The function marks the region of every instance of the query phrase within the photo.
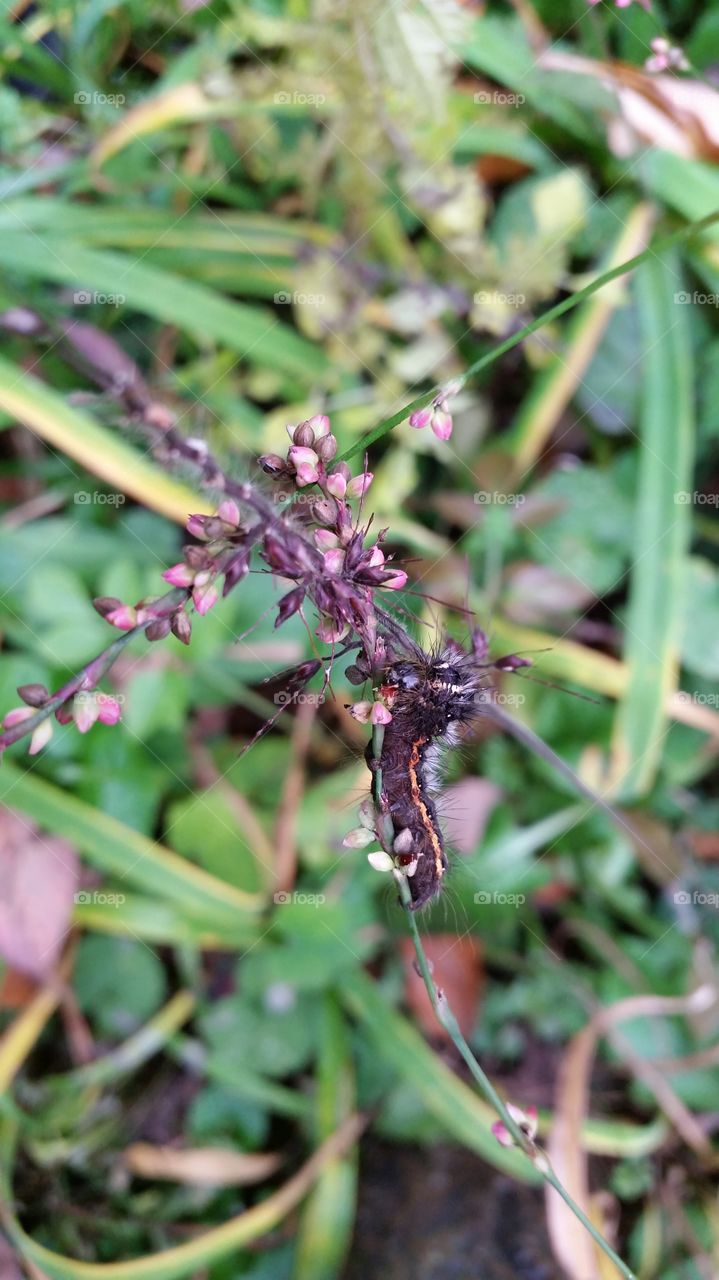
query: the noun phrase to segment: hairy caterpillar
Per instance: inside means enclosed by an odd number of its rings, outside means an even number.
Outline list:
[[[381,690],[392,712],[392,721],[385,726],[380,758],[374,761],[370,744],[367,754],[368,765],[381,771],[382,805],[389,814],[396,834],[393,847],[397,862],[407,876],[414,910],[423,907],[441,891],[448,865],[444,842],[433,797],[437,789],[437,759],[441,745],[455,742],[458,728],[476,718],[482,666],[474,655],[467,655],[454,646],[433,657],[417,649],[415,657],[392,662],[381,672]]]

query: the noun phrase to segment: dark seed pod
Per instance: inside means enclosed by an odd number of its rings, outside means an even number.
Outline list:
[[[313,428],[307,422],[303,422],[295,428],[292,439],[294,445],[302,447],[313,448],[315,440]]]
[[[17,692],[23,702],[30,706],[38,708],[43,707],[50,697],[48,690],[41,684],[29,684],[17,687]]]
[[[93,600],[93,606],[100,616],[105,617],[113,611],[122,607],[122,601],[116,598],[102,597],[98,597]]]
[[[191,621],[186,613],[183,611],[174,614],[171,621],[171,630],[178,640],[187,645],[190,643],[192,626]]]
[[[169,617],[165,617],[157,620],[150,624],[146,629],[145,634],[148,641],[153,642],[163,639],[170,633],[171,627],[171,621]]]

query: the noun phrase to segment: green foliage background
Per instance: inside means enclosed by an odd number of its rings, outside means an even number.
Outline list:
[[[8,499],[0,567],[0,706],[9,710],[26,681],[57,687],[111,639],[89,602],[97,595],[134,600],[159,589],[159,572],[179,558],[184,517],[199,499],[194,475],[167,476],[125,416],[117,398],[80,373],[71,328],[88,322],[115,338],[188,435],[205,439],[235,476],[254,474],[254,456],[283,448],[285,423],[327,411],[343,452],[425,389],[454,377],[552,304],[660,237],[719,209],[717,153],[686,157],[643,139],[627,157],[610,145],[616,97],[600,78],[544,66],[530,28],[510,6],[293,0],[189,6],[136,0],[53,1],[0,16],[0,306],[41,317],[42,338],[7,332],[0,368],[3,486]],[[286,1166],[264,1189],[166,1184],[120,1175],[122,1150],[143,1130],[142,1105],[177,1094],[165,1139],[250,1153],[280,1148],[290,1168],[360,1106],[380,1135],[426,1143],[448,1135],[521,1177],[525,1163],[493,1142],[489,1111],[422,1038],[404,1004],[403,916],[363,854],[340,846],[366,784],[361,737],[340,710],[355,695],[339,670],[315,724],[296,826],[296,900],[275,903],[271,856],[296,733],[293,714],[238,760],[270,702],[260,682],[312,652],[297,618],[273,633],[271,580],[258,573],[195,627],[191,646],[135,642],[107,685],[126,699],[120,728],[62,729],[32,763],[15,747],[0,771],[2,802],[75,848],[123,903],[78,902],[72,992],[101,1057],[74,1066],[57,1019],[39,1018],[29,1058],[18,1011],[3,1010],[3,1165],[14,1244],[50,1276],[102,1276],[104,1263],[140,1259],[106,1274],[321,1277],[341,1274],[358,1195],[355,1145],[325,1167],[296,1216],[242,1217],[288,1176]],[[628,815],[622,835],[518,742],[489,732],[449,763],[450,781],[481,776],[498,789],[483,836],[458,861],[446,899],[421,920],[424,931],[483,939],[488,979],[470,1039],[510,1090],[514,1070],[542,1044],[555,1062],[594,1008],[633,994],[685,995],[701,981],[715,985],[719,875],[696,853],[717,822],[715,759],[719,726],[719,584],[716,555],[719,230],[650,256],[633,276],[587,299],[469,380],[455,401],[455,430],[449,446],[402,423],[372,446],[370,506],[422,592],[474,611],[498,652],[532,651],[538,674],[599,698],[595,705],[536,684],[502,683],[511,710]],[[669,1137],[658,1099],[605,1047],[601,1064],[621,1100],[593,1100],[585,1149],[611,1156],[625,1242],[637,1272],[677,1280],[713,1242],[709,1186],[693,1156]],[[554,51],[642,65],[655,34],[667,30],[710,82],[719,63],[719,6],[684,3],[621,10],[574,1],[533,6]],[[715,1042],[717,1017],[637,1019],[622,1028],[639,1059],[682,1058]],[[719,1067],[711,1064],[670,1074],[671,1090],[699,1118],[716,1106]],[[420,637],[467,627],[453,609],[406,594]],[[679,1211],[692,1233],[657,1215],[676,1163],[689,1171]],[[476,902],[476,893],[524,896],[523,905]],[[40,495],[40,511],[12,512]]]

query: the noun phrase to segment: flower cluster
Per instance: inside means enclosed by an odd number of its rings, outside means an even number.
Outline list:
[[[152,642],[173,634],[186,645],[191,640],[191,612],[204,616],[249,573],[252,554],[256,551],[274,576],[292,584],[277,602],[276,627],[311,603],[318,616],[314,633],[329,645],[346,639],[374,661],[378,643],[375,593],[380,589],[401,590],[408,575],[393,565],[382,547],[388,530],[381,530],[368,542],[371,519],[362,528],[349,503],[363,499],[373,479],[366,467],[355,477],[345,462],[333,463],[338,447],[326,415],[317,415],[289,429],[290,443],[286,459],[272,454],[259,460],[267,473],[291,485],[297,499],[281,506],[250,483],[233,483],[205,458],[208,482],[221,480],[226,493],[215,515],[190,515],[186,527],[196,542],[183,548],[183,559],[162,573],[171,590],[130,604],[108,596],[94,600],[94,608],[123,635],[52,696],[35,685],[20,693],[27,705],[8,713],[0,737],[0,749],[31,733],[31,752],[36,752],[50,739],[52,714],[61,723],[73,722],[84,733],[97,721],[114,724],[119,717],[118,704],[94,691],[125,643],[141,632]],[[367,718],[376,724],[386,722],[390,712],[380,703],[369,707]],[[312,484],[318,488],[317,496],[303,494]]]
[[[685,71],[689,70],[689,63],[680,47],[671,45],[665,37],[657,37],[651,41],[652,56],[645,61],[645,69],[649,72],[658,73],[670,70],[678,70]]]
[[[121,719],[121,709],[117,698],[99,691],[85,691],[81,690],[64,701],[53,707],[55,719],[63,725],[73,721],[79,731],[84,734],[98,721],[107,725],[115,725]],[[3,719],[2,726],[7,731],[35,717],[52,701],[57,702],[43,685],[35,684],[18,687],[17,691],[25,705],[10,710]],[[51,714],[47,714],[32,730],[29,747],[29,755],[37,754],[50,740],[54,729]]]

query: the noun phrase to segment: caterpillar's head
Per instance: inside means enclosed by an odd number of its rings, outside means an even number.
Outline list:
[[[416,727],[427,736],[442,736],[453,722],[465,722],[474,717],[477,678],[470,665],[454,654],[430,659],[425,662],[402,660],[392,663],[383,674],[382,685],[394,690],[393,713],[401,713],[405,722],[411,716],[415,717]]]

